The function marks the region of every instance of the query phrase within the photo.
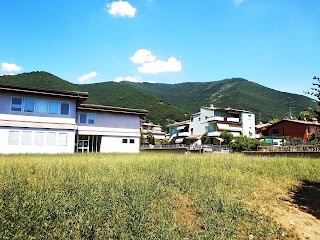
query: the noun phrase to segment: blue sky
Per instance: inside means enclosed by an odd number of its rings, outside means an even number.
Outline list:
[[[105,1],[100,0],[0,0],[0,75],[37,71],[46,71],[70,82],[83,84],[110,81],[146,81],[162,83],[170,83],[215,81],[235,77],[241,77],[277,90],[301,94],[312,87],[312,77],[320,74],[320,1],[315,0],[152,0]]]

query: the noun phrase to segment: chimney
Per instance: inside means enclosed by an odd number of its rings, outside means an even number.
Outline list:
[[[214,105],[212,104],[210,104],[210,109],[214,109]]]
[[[317,118],[313,118],[312,121],[314,124],[318,124],[318,119]]]

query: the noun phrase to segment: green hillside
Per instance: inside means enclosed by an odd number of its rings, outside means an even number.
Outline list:
[[[49,73],[45,72],[33,72],[29,73],[25,73],[11,76],[11,75],[0,76],[0,83],[8,84],[12,85],[23,86],[35,87],[47,89],[62,90],[66,90],[75,91],[77,87],[73,84],[67,81],[61,79]]]
[[[222,107],[229,107],[249,110],[253,112],[263,120],[266,121],[276,118],[281,119],[289,115],[290,109],[291,106],[292,115],[297,116],[301,111],[305,110],[309,107],[314,108],[318,108],[318,104],[310,98],[305,96],[283,92],[271,89],[244,79],[237,78],[212,82],[194,83],[168,84],[152,84],[146,83],[140,84],[143,88],[153,93],[168,102],[174,105],[185,109],[190,112],[198,112],[200,106],[207,106],[211,104]]]
[[[158,97],[151,93],[140,88],[136,84],[128,82],[122,82],[118,83],[112,82],[106,82],[102,83],[91,84],[81,85],[77,85],[79,90],[89,92],[89,98],[86,103],[90,103],[106,105],[132,108],[147,109],[149,112],[147,119],[152,121],[156,123],[160,123],[162,126],[166,126],[168,122],[181,121],[185,119],[188,114],[182,109],[164,102]]]
[[[229,107],[249,110],[254,112],[260,120],[267,121],[274,118],[282,118],[289,115],[290,107],[294,116],[309,107],[314,108],[318,108],[317,104],[310,98],[300,95],[277,91],[249,81],[244,79],[238,78],[209,82],[198,82],[175,84],[162,84],[140,83],[122,82],[118,83],[112,82],[107,82],[81,85],[68,82],[46,72],[33,72],[31,73],[25,73],[13,76],[4,76],[0,77],[0,83],[60,90],[85,91],[89,93],[89,98],[85,103],[90,103],[131,108],[138,108],[150,110],[147,119],[164,126],[174,121],[181,121],[187,119],[191,113],[198,112],[201,106],[207,106],[211,104],[222,107]]]

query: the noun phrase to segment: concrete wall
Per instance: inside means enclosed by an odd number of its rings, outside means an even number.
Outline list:
[[[75,132],[73,130],[53,129],[26,128],[2,127],[0,127],[0,153],[6,153],[4,154],[15,153],[73,153],[74,151]],[[17,144],[9,144],[9,131],[18,131],[18,140]],[[66,146],[59,146],[59,134],[66,134],[67,138],[66,139]],[[36,143],[35,138],[36,133],[43,133],[43,140],[42,144]],[[55,136],[54,144],[48,142],[48,133],[56,133]],[[28,132],[28,136],[31,138],[26,140],[30,143],[23,143],[23,132]]]
[[[140,137],[136,137],[116,136],[102,136],[101,143],[100,152],[107,153],[115,152],[124,153],[139,153],[140,145]],[[127,141],[126,143],[122,143],[125,138]],[[130,140],[135,142],[130,144]]]

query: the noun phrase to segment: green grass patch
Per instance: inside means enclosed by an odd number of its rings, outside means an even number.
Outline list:
[[[247,202],[264,202],[272,204],[279,199],[279,194],[287,192],[302,180],[320,182],[320,161],[306,158],[247,158],[240,154],[162,154],[143,153],[139,154],[83,154],[61,155],[0,155],[0,239],[7,239],[184,239],[284,239],[295,236],[280,226],[270,217],[252,208],[247,207]]]

